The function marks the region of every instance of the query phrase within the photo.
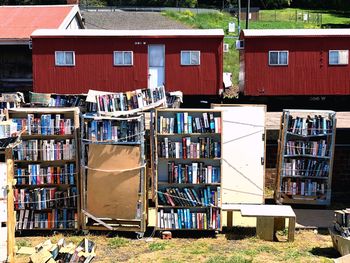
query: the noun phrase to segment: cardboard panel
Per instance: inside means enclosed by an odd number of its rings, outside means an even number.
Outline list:
[[[9,221],[7,219],[7,202],[4,200],[0,200],[0,224],[1,222],[5,222]]]
[[[140,166],[140,146],[111,145],[93,144],[89,146],[87,190],[87,211],[93,215],[99,218],[130,219],[135,219],[137,215],[137,204],[139,199],[138,194],[140,186],[140,169],[136,169],[128,171],[120,171],[134,168]]]
[[[7,198],[7,167],[6,163],[0,163],[0,199],[3,199]]]

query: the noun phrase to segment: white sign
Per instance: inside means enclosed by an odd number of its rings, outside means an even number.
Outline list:
[[[236,23],[233,22],[229,23],[229,25],[228,32],[233,33],[235,32],[235,24]]]

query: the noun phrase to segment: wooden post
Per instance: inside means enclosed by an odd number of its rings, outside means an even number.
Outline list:
[[[10,263],[14,262],[14,258],[15,238],[15,223],[14,200],[13,182],[14,174],[14,169],[13,164],[14,166],[12,155],[12,148],[7,148],[5,154],[6,161],[7,167],[7,183],[8,187],[7,196],[7,211],[8,215],[7,226],[7,242],[8,262],[11,262]]]

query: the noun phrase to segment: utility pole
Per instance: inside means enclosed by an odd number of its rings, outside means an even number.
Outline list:
[[[247,4],[246,15],[246,29],[250,28],[249,27],[249,20],[250,6],[250,0],[247,0]]]

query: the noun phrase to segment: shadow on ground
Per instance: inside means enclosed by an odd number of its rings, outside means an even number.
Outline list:
[[[337,250],[335,248],[331,247],[322,248],[318,247],[314,247],[310,252],[312,254],[316,256],[320,256],[330,258],[337,258],[341,256]]]

